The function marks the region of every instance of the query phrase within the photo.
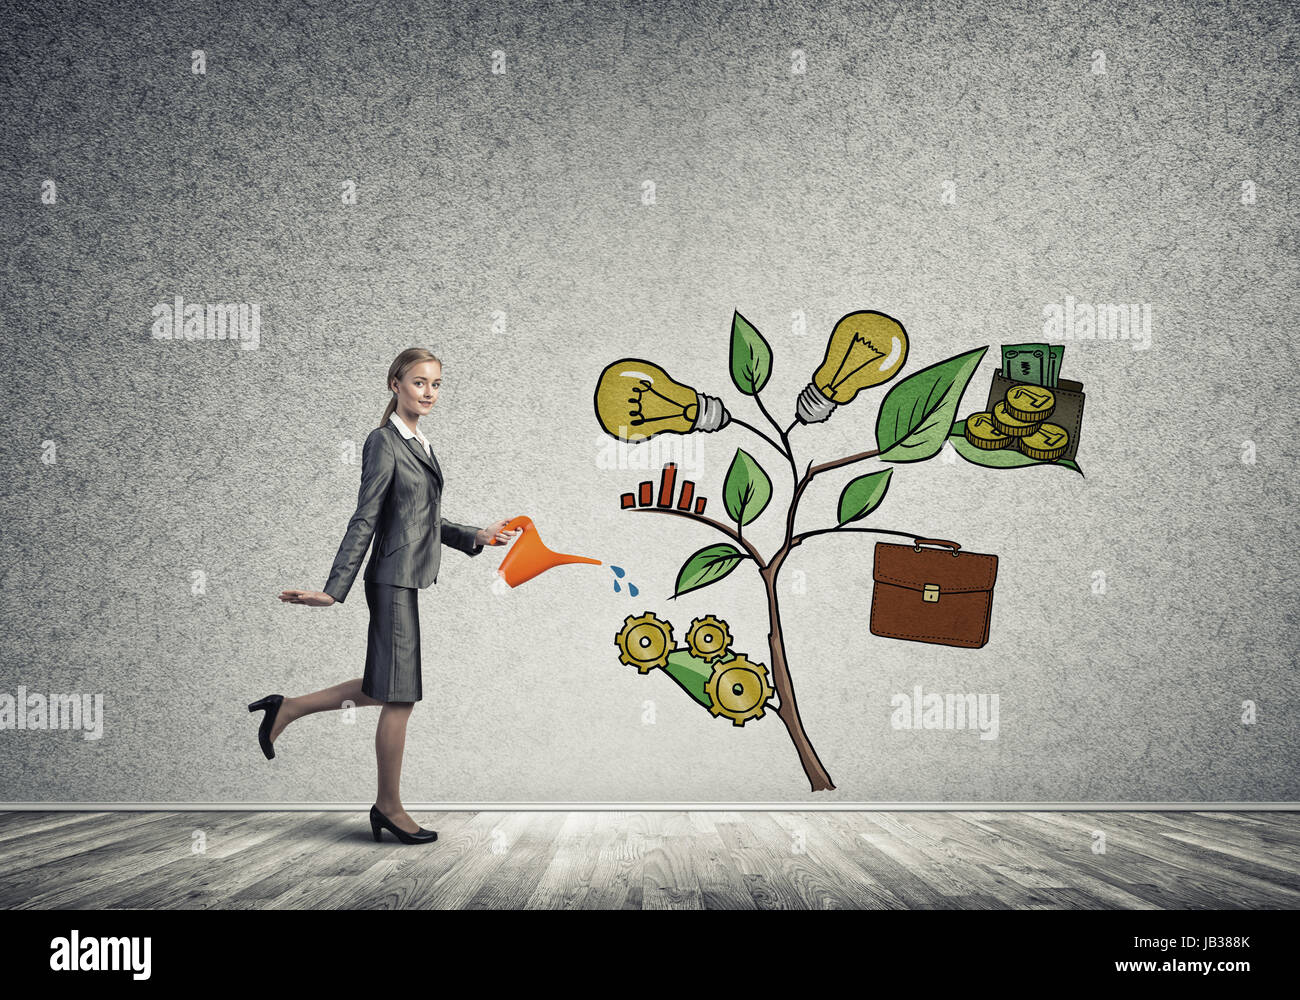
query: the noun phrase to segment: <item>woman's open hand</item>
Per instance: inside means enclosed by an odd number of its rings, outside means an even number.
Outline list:
[[[504,527],[514,518],[508,518],[499,521],[488,527],[476,532],[476,543],[481,545],[488,544],[507,544],[522,532],[523,528],[516,528],[507,532]]]
[[[278,597],[282,602],[324,607],[333,605],[337,601],[325,592],[288,589],[282,592]]]

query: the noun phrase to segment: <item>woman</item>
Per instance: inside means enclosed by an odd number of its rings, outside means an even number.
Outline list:
[[[321,607],[343,603],[373,538],[374,548],[363,579],[370,616],[364,677],[291,699],[275,693],[249,705],[249,711],[266,710],[258,734],[265,757],[274,758],[273,743],[289,722],[313,713],[341,708],[347,702],[358,705],[382,705],[376,735],[378,794],[369,814],[374,839],[381,840],[381,828],[388,828],[403,844],[432,843],[438,834],[420,827],[402,807],[398,790],[407,721],[416,701],[423,699],[417,590],[436,582],[443,543],[474,557],[485,544],[507,544],[521,529],[505,532],[506,518],[483,530],[443,520],[439,510],[443,484],[442,471],[417,422],[436,402],[441,380],[441,360],[422,347],[402,351],[387,371],[392,395],[380,425],[368,435],[363,448],[361,482],[356,511],[349,523],[323,591],[285,590],[279,596],[280,601]]]

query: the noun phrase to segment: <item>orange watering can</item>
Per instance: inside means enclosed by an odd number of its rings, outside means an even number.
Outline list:
[[[522,528],[522,534],[516,539],[500,565],[498,572],[512,589],[555,566],[570,563],[602,564],[600,560],[576,555],[558,553],[551,550],[542,542],[535,526],[528,516],[519,516],[506,523],[504,530],[509,531]]]

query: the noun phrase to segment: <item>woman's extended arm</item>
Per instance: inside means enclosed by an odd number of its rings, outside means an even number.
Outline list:
[[[449,521],[445,517],[440,519],[440,534],[442,544],[449,546],[472,556],[478,555],[483,550],[483,542],[478,540],[482,533],[482,529]]]
[[[339,603],[343,602],[353,583],[377,527],[379,515],[394,476],[395,458],[389,447],[389,435],[380,429],[370,433],[363,447],[361,481],[356,510],[349,522],[345,535],[334,560],[323,592]]]

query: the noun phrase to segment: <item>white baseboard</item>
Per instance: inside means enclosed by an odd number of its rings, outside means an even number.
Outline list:
[[[408,812],[442,812],[605,811],[628,812],[667,811],[727,812],[738,811],[793,812],[837,811],[864,812],[934,811],[1016,811],[1020,812],[1103,811],[1181,811],[1209,812],[1300,811],[1300,802],[1200,802],[874,802],[844,803],[788,802],[757,803],[687,802],[608,803],[604,802],[541,803],[509,802],[403,803]],[[283,812],[290,811],[369,811],[372,801],[357,803],[319,802],[0,802],[0,812],[33,811],[68,811],[101,812],[161,811],[176,812],[219,811]]]

